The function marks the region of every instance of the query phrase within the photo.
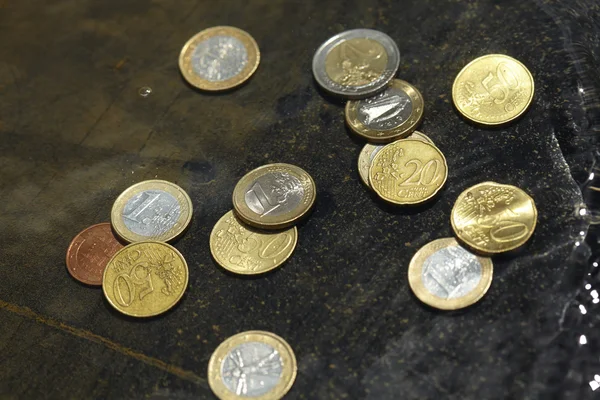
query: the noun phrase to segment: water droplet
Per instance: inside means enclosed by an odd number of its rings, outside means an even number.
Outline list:
[[[140,96],[145,97],[149,96],[152,92],[152,88],[147,86],[144,86],[140,88],[138,92]]]

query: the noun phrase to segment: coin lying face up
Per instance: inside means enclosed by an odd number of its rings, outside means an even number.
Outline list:
[[[263,273],[278,267],[288,259],[294,251],[298,238],[296,227],[281,231],[262,231],[249,226],[238,219],[233,211],[229,211],[215,225],[210,236],[210,250],[215,260],[224,268],[234,273],[250,275]]]
[[[387,35],[378,31],[367,29],[356,29],[343,32],[334,36],[322,44],[315,53],[312,66],[315,79],[322,88],[330,93],[352,99],[357,99],[371,96],[385,88],[395,75],[399,66],[400,54],[396,43]]]
[[[477,123],[488,125],[495,125],[507,123],[517,118],[524,113],[531,103],[534,93],[534,82],[531,73],[521,62],[509,56],[498,54],[492,54],[477,58],[465,66],[459,73],[455,80],[452,90],[453,101],[458,111],[465,117]]]
[[[243,222],[260,229],[281,229],[293,225],[309,212],[314,203],[316,194],[315,183],[309,174],[299,167],[288,164],[279,163],[264,165],[246,174],[237,184],[233,193],[233,204],[237,215]]]
[[[490,287],[493,274],[493,265],[490,258],[477,256],[460,246],[454,238],[445,238],[435,240],[422,247],[413,257],[410,263],[408,272],[409,284],[415,295],[423,302],[432,307],[444,310],[454,310],[466,307],[480,300]]]
[[[218,26],[203,30],[194,36],[186,43],[181,51],[179,59],[179,67],[184,78],[192,85],[200,89],[214,91],[230,89],[243,83],[250,78],[257,69],[260,59],[259,49],[255,40],[246,32],[237,28],[225,26]]]
[[[458,196],[451,213],[451,224],[458,238],[469,247],[483,254],[497,254],[515,249],[526,243],[535,230],[537,219],[537,211],[534,200],[525,192],[518,187],[492,182],[483,182],[469,188]]]
[[[217,397],[222,400],[232,400],[252,398],[275,400],[281,399],[289,391],[293,384],[297,373],[297,366],[294,353],[288,343],[280,337],[272,333],[261,331],[247,331],[230,337],[217,347],[210,359],[208,367],[208,379],[210,387]]]
[[[116,200],[111,211],[111,222],[115,231],[120,237],[129,242],[149,240],[168,241],[180,235],[188,225],[192,216],[192,204],[190,198],[184,190],[173,183],[161,180],[149,180],[135,184],[124,191]]]
[[[373,143],[388,143],[397,139],[406,137],[415,130],[423,115],[423,98],[415,87],[402,80],[394,79],[384,91],[372,97],[360,100],[349,101],[346,105],[345,112],[346,122],[353,132]]]
[[[103,274],[108,262],[116,252],[120,250],[123,246],[113,234],[110,223],[101,223],[89,227],[80,232],[72,241],[67,251],[66,261],[67,269],[72,276],[79,281],[91,285],[101,285]]]

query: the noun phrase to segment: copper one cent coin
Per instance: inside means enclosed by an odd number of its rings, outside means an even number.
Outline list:
[[[117,239],[112,232],[110,223],[101,223],[89,227],[80,232],[71,242],[67,251],[66,260],[67,269],[72,276],[77,280],[83,283],[91,285],[102,285],[102,280],[103,274],[108,262],[116,252],[120,250],[123,246]]]

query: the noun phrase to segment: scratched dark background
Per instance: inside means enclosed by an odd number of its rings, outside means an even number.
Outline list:
[[[182,399],[213,398],[206,380],[208,358],[221,340],[246,329],[263,329],[282,335],[296,351],[299,373],[289,399],[592,399],[600,383],[600,322],[596,270],[598,235],[595,146],[600,126],[600,11],[597,1],[458,1],[440,0],[400,1],[237,1],[233,2],[77,0],[33,1],[0,0],[0,398],[123,398]],[[355,167],[362,143],[346,132],[342,103],[321,94],[311,75],[311,59],[320,42],[343,30],[361,27],[380,29],[397,41],[402,57],[398,76],[418,87],[425,99],[423,130],[447,156],[450,178],[437,200],[424,207],[406,209],[382,205],[362,186]],[[176,244],[190,265],[190,284],[180,304],[164,316],[147,320],[128,319],[111,310],[99,289],[82,286],[69,276],[64,265],[65,251],[72,237],[87,226],[108,220],[114,198],[131,184],[154,177],[174,181],[189,192],[195,208],[190,229]],[[457,313],[438,312],[422,305],[410,292],[407,281],[407,264],[416,250],[434,238],[450,236],[449,213],[459,192],[485,179],[517,185],[533,195],[540,213],[538,227],[530,243],[520,253],[495,259],[495,277],[488,295],[473,307]],[[285,266],[254,280],[225,274],[210,257],[208,238],[214,223],[231,208],[231,193],[238,179],[248,170],[269,162],[290,162],[311,173],[319,188],[314,213],[299,228],[299,246]],[[475,57],[495,52],[510,54],[527,65],[535,77],[536,95],[530,110],[517,122],[501,129],[482,129],[461,120],[451,105],[451,85],[459,69]],[[178,72],[177,57],[182,46],[194,33],[214,25],[233,25],[252,33],[263,54],[257,73],[245,86],[224,94],[204,94],[188,86]],[[153,93],[145,98],[137,92],[146,85]]]

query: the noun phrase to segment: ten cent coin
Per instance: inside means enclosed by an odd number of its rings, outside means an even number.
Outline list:
[[[102,285],[104,294],[110,304],[121,313],[135,317],[148,317],[157,315],[165,312],[174,306],[181,298],[188,284],[188,266],[182,255],[173,247],[165,243],[148,241],[130,244],[122,249],[111,258],[104,272]]]
[[[290,257],[294,250],[298,239],[296,226],[279,232],[267,231],[261,231],[245,224],[236,217],[233,211],[229,211],[215,225],[210,236],[210,250],[215,260],[224,268],[234,273],[250,275],[263,273],[278,267]]]
[[[101,223],[89,227],[80,232],[71,242],[67,251],[66,260],[66,264],[69,272],[74,278],[83,283],[91,285],[101,285],[104,271],[108,262],[115,253],[124,247],[113,234],[110,223]]]
[[[528,69],[519,61],[509,56],[497,54],[491,54],[476,59],[469,63],[460,71],[453,84],[452,95],[455,106],[463,116],[475,122],[486,125],[496,125],[506,123],[515,119],[525,112],[533,99],[534,91],[534,80]]]
[[[281,229],[292,225],[305,216],[314,204],[316,192],[315,184],[311,176],[302,169],[294,165],[279,163],[262,166],[246,174],[237,184],[233,193],[233,205],[238,217],[244,222],[257,228],[270,229]]]
[[[446,181],[448,173],[448,169],[445,157],[435,145],[418,140],[407,139],[397,141],[387,145],[376,154],[369,171],[369,182],[374,191],[383,199],[395,204],[405,205],[421,203],[433,197],[442,187]]]
[[[272,333],[261,331],[247,331],[230,337],[220,344],[211,356],[208,367],[208,379],[210,387],[217,397],[222,400],[239,400],[248,398],[264,400],[279,400],[289,391],[293,384],[297,373],[297,365],[294,353],[289,344],[282,338]]]
[[[480,300],[485,294],[491,285],[493,274],[493,265],[490,258],[477,256],[460,246],[454,238],[444,238],[435,240],[422,247],[413,257],[410,263],[408,272],[409,284],[415,295],[423,302],[433,307],[444,310],[454,310],[466,307]]]
[[[315,78],[319,85],[328,92],[348,98],[357,99],[371,96],[385,88],[395,75],[399,65],[400,55],[397,45],[388,35],[378,31],[367,29],[356,29],[343,32],[334,36],[322,44],[315,53],[312,65]]]
[[[346,104],[345,111],[346,122],[352,131],[371,142],[378,143],[387,143],[407,136],[416,129],[423,116],[423,98],[419,91],[413,86],[402,80],[394,79],[388,87],[381,93],[369,98],[350,101]]]
[[[484,182],[469,188],[458,196],[451,213],[451,224],[458,238],[468,246],[484,254],[494,254],[512,250],[523,245],[531,236],[536,226],[537,218],[537,211],[534,200],[526,193],[518,187],[490,182]]]
[[[125,240],[131,242],[149,240],[168,241],[173,239],[182,233],[188,225],[192,216],[192,204],[190,198],[184,190],[173,183],[161,180],[149,180],[135,184],[124,191],[116,200],[111,211],[111,222],[116,233]]]
[[[184,78],[192,85],[200,89],[214,91],[230,89],[243,83],[253,75],[259,65],[260,55],[257,43],[248,33],[235,27],[223,26],[218,26],[203,30],[191,38],[182,48],[179,58],[179,67]]]

